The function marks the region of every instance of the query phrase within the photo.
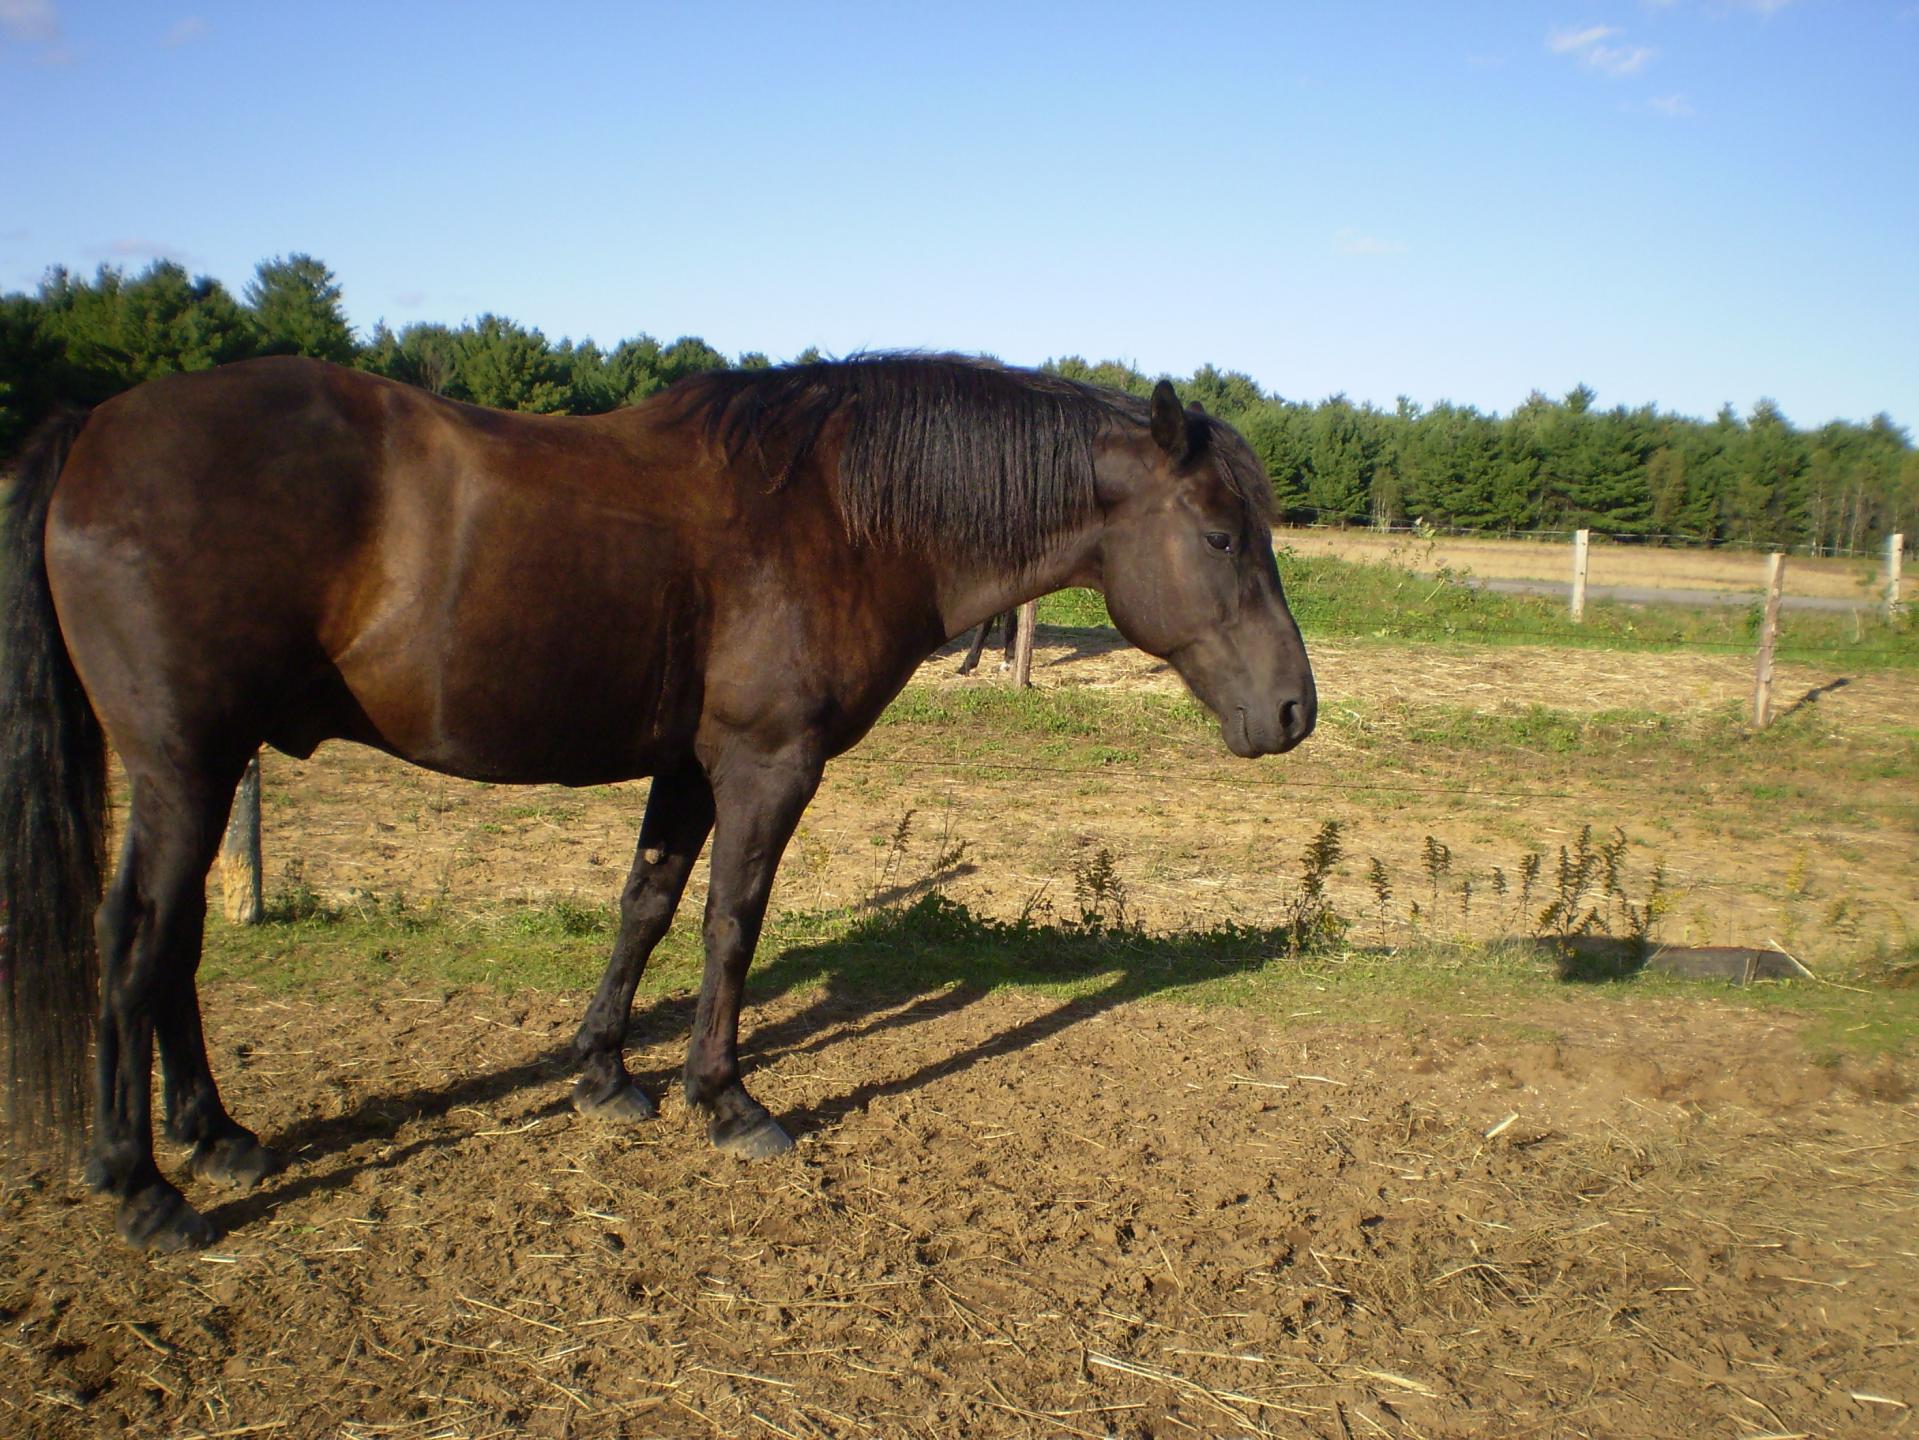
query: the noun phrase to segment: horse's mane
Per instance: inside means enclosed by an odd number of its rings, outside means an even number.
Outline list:
[[[762,369],[709,372],[681,381],[668,395],[734,460],[750,456],[777,490],[810,458],[830,421],[846,416],[834,479],[836,499],[849,534],[858,542],[876,541],[1028,564],[1042,555],[1054,537],[1095,513],[1093,450],[1099,432],[1117,421],[1143,425],[1150,419],[1146,400],[1042,372],[1010,368],[985,359],[952,355],[884,354]],[[1261,517],[1270,517],[1273,499],[1263,469],[1234,431],[1208,418],[1195,416],[1196,435],[1215,455],[1221,476]]]

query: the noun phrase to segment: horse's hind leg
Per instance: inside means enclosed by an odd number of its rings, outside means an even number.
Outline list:
[[[622,1052],[633,995],[650,954],[669,927],[693,865],[714,823],[713,795],[703,773],[690,765],[686,770],[658,775],[652,784],[633,864],[621,896],[621,921],[608,966],[574,1043],[583,1072],[575,1087],[572,1100],[581,1114],[631,1123],[653,1117],[653,1102],[634,1084],[624,1066]]]
[[[182,934],[170,955],[168,977],[162,983],[156,1011],[156,1027],[164,1084],[165,1134],[176,1143],[193,1146],[189,1166],[195,1177],[245,1191],[281,1168],[280,1158],[230,1116],[223,1105],[208,1063],[195,976],[203,949],[204,891],[199,905],[191,909],[191,935]]]
[[[89,1179],[119,1200],[118,1228],[124,1239],[143,1247],[166,1250],[205,1245],[214,1230],[160,1173],[154,1159],[151,1124],[151,1075],[154,1037],[159,1032],[173,1111],[171,1130],[196,1143],[196,1161],[215,1174],[237,1165],[239,1174],[258,1163],[238,1159],[258,1143],[225,1115],[206,1064],[193,983],[204,919],[205,879],[218,844],[232,787],[139,772],[130,765],[133,797],[121,863],[97,917],[102,1006],[98,1029],[96,1111]]]
[[[963,675],[971,673],[977,666],[980,660],[993,622],[990,618],[975,629],[969,649],[956,673]]]

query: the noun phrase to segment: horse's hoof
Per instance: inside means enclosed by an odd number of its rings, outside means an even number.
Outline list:
[[[123,1240],[134,1247],[159,1253],[170,1253],[203,1248],[217,1237],[213,1225],[189,1205],[179,1191],[166,1182],[158,1182],[122,1200],[117,1218],[117,1229]]]
[[[629,1083],[606,1098],[594,1095],[586,1082],[582,1081],[575,1087],[572,1099],[577,1112],[595,1120],[618,1124],[636,1124],[656,1118],[657,1110],[652,1101],[636,1086]]]
[[[96,1156],[89,1156],[84,1165],[82,1173],[83,1184],[96,1193],[107,1192],[111,1187],[110,1177],[105,1162]]]
[[[280,1158],[250,1134],[241,1132],[214,1139],[204,1140],[196,1146],[189,1160],[189,1169],[196,1178],[240,1190],[250,1190],[283,1167]]]
[[[792,1151],[795,1143],[772,1117],[763,1112],[756,1118],[730,1123],[715,1119],[709,1127],[709,1137],[714,1145],[721,1150],[743,1160],[767,1159]]]

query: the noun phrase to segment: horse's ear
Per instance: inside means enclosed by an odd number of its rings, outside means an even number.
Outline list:
[[[1189,420],[1171,383],[1164,378],[1157,382],[1151,397],[1151,433],[1155,442],[1175,460],[1183,459],[1189,448]]]
[[[1202,418],[1206,417],[1208,413],[1200,402],[1196,400],[1187,403],[1187,409],[1191,414]]]

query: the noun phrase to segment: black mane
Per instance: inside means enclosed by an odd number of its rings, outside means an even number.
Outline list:
[[[886,354],[765,369],[710,372],[684,380],[670,392],[732,459],[751,454],[776,490],[808,459],[830,420],[847,416],[836,472],[836,497],[848,532],[855,540],[951,551],[1023,565],[1036,561],[1058,534],[1090,517],[1096,508],[1093,466],[1095,438],[1115,421],[1145,426],[1150,407],[1138,397],[979,358],[949,355]],[[1271,492],[1262,469],[1235,432],[1213,420],[1195,418],[1225,482],[1263,517],[1271,516]]]

